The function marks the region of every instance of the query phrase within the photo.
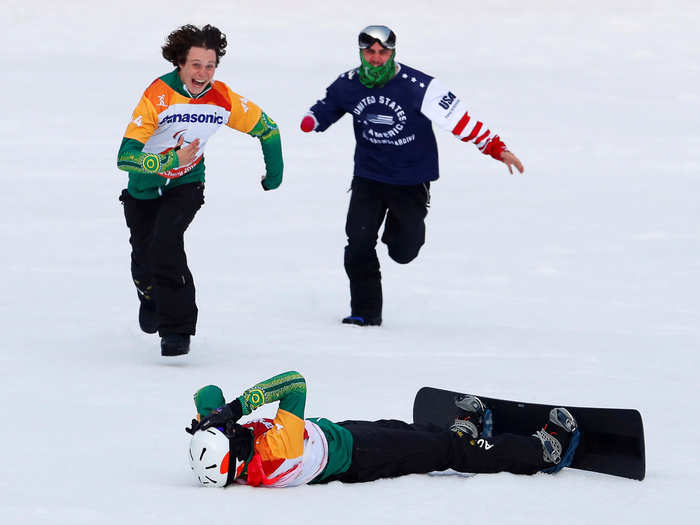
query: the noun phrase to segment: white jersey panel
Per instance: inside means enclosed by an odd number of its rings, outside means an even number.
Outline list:
[[[302,485],[311,481],[321,473],[326,466],[328,461],[328,443],[321,429],[313,422],[305,420],[305,428],[308,438],[304,440],[304,452],[302,458],[297,458],[283,462],[268,478],[273,478],[285,472],[288,472],[273,484],[267,486],[276,487],[288,487]]]
[[[208,139],[223,125],[227,123],[230,113],[223,108],[212,104],[175,104],[170,106],[158,115],[158,126],[143,148],[144,153],[161,153],[175,147],[180,137],[184,138],[183,145],[187,145],[196,139],[200,139],[200,146],[193,164],[202,156]]]
[[[435,125],[451,133],[462,117],[467,111],[462,101],[455,95],[440,83],[437,79],[433,78],[429,84],[426,90],[421,107],[421,113],[431,120]]]
[[[480,151],[485,152],[493,139],[498,137],[483,122],[471,117],[461,100],[443,86],[434,78],[427,88],[420,111],[439,127],[452,133],[462,141],[474,143]]]

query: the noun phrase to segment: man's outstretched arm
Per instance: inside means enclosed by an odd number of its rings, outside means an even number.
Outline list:
[[[342,76],[327,88],[325,98],[316,102],[302,118],[300,127],[303,132],[309,132],[314,131],[321,132],[325,130],[340,119],[346,112],[342,107],[340,103],[340,95],[339,84],[345,76]]]
[[[447,130],[463,142],[473,142],[481,152],[505,163],[512,175],[514,166],[520,173],[524,172],[523,164],[513,153],[508,150],[504,142],[489,127],[469,113],[461,100],[434,78],[428,86],[421,107],[421,112],[440,128]]]

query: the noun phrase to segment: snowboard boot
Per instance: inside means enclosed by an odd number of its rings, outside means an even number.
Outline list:
[[[551,408],[548,421],[541,430],[532,435],[539,439],[543,448],[543,458],[545,462],[552,465],[543,469],[541,472],[554,473],[570,465],[579,442],[580,435],[575,418],[565,407]]]
[[[469,394],[458,396],[455,400],[455,404],[459,410],[458,415],[454,422],[449,429],[460,437],[466,436],[475,439],[482,437],[491,437],[492,431],[492,424],[491,411],[478,397]]]
[[[190,347],[190,334],[166,334],[161,337],[161,356],[176,356],[188,354]]]
[[[379,326],[383,323],[381,317],[359,316],[352,315],[342,319],[342,324],[349,324],[359,326]]]

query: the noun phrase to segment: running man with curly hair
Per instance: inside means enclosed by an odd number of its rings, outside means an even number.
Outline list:
[[[260,139],[266,170],[261,182],[264,190],[273,190],[282,183],[283,162],[279,129],[276,123],[248,98],[234,92],[225,83],[213,79],[221,57],[226,53],[227,37],[217,28],[207,24],[201,28],[186,24],[170,33],[162,50],[163,57],[175,66],[174,70],[154,80],[148,87],[135,108],[119,149],[117,167],[129,173],[128,185],[120,197],[131,236],[131,271],[140,302],[139,321],[141,329],[147,333],[159,333],[161,340],[161,355],[168,356],[187,354],[191,337],[195,332],[198,311],[195,301],[195,288],[184,250],[184,233],[204,201],[205,166],[203,153],[208,139],[223,125]]]

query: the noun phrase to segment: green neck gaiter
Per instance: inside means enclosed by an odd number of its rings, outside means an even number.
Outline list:
[[[392,79],[395,74],[395,65],[394,58],[396,53],[394,49],[391,56],[383,66],[373,66],[366,61],[360,50],[361,66],[359,69],[359,78],[361,83],[368,88],[382,87]]]

